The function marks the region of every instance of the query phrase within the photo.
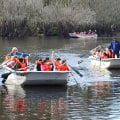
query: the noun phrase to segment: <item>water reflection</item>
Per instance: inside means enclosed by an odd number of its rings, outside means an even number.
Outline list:
[[[24,115],[24,104],[25,100],[24,99],[25,95],[24,90],[20,87],[22,86],[16,86],[10,85],[8,86],[1,86],[2,88],[1,92],[3,99],[2,104],[5,106],[1,109],[3,109],[3,115],[5,116],[2,116],[6,118],[4,119],[15,119],[18,115],[22,116],[20,115]]]
[[[67,105],[66,96],[67,94],[66,87],[58,87],[50,86],[52,87],[47,86],[41,87],[42,86],[32,87],[25,87],[9,85],[7,86],[1,86],[2,88],[2,95],[4,95],[4,100],[3,98],[2,104],[5,106],[1,109],[4,110],[4,117],[7,119],[14,119],[18,118],[23,119],[32,119],[30,118],[37,119],[42,119],[40,120],[47,119],[51,119],[62,120],[63,117],[64,119],[64,115],[67,114]]]
[[[69,39],[72,44],[71,44],[75,50],[75,47],[77,51],[79,48],[79,50],[83,49],[81,50],[86,50],[94,48],[97,46],[97,39],[95,38],[86,39],[80,38],[71,38]],[[77,43],[77,44],[76,45],[76,43]]]
[[[73,86],[69,87],[68,92],[69,93],[68,96],[69,99],[68,102],[69,116],[73,119],[81,119],[90,120],[88,119],[95,120],[105,120],[109,119],[112,120],[113,114],[114,114],[114,119],[116,120],[115,118],[118,118],[119,110],[120,110],[118,106],[119,106],[120,102],[119,98],[120,98],[119,94],[120,88],[120,84],[119,82],[101,81],[95,81],[97,82],[93,82],[87,86],[83,86],[81,87],[80,85],[76,87],[77,86]],[[116,111],[114,107],[118,108],[116,109]]]

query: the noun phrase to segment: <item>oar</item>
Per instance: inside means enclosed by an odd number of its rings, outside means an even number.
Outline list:
[[[79,71],[74,68],[69,64],[68,64],[70,68],[74,71],[81,77],[83,77],[83,76]]]
[[[77,87],[79,85],[75,77],[74,77],[75,83],[76,81]],[[71,70],[71,74],[73,77],[74,75]]]
[[[10,73],[5,73],[1,75],[1,78],[3,78],[2,83],[4,84],[8,77],[12,72],[8,72]]]
[[[7,62],[8,64],[9,60],[2,62],[2,64],[0,64],[0,67],[3,67]]]
[[[54,51],[52,51],[52,55],[51,56],[53,67],[53,71],[55,71],[55,67],[54,56]]]
[[[4,64],[2,67],[4,68],[5,67],[5,69],[6,69],[10,72],[2,74],[1,77],[2,79],[3,77],[2,83],[6,83],[5,82],[10,74],[12,73],[16,73],[16,71],[8,67],[7,68]]]
[[[79,55],[80,59],[81,58],[85,56],[87,55],[85,54]]]

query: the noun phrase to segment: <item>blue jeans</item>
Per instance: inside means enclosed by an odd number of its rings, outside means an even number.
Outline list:
[[[114,58],[116,54],[118,59],[119,57],[119,51],[114,51]]]

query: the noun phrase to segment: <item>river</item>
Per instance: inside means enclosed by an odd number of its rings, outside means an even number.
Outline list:
[[[71,66],[76,68],[84,77],[81,77],[73,71],[69,76],[69,81],[68,79],[67,87],[53,86],[35,86],[33,87],[8,85],[4,87],[1,83],[0,90],[0,120],[23,120],[21,119],[28,120],[119,120],[120,118],[120,70],[108,70],[92,67],[88,58],[91,55],[89,51],[99,45],[102,45],[106,47],[110,44],[112,38],[103,38],[93,39],[89,40],[68,38],[53,37],[49,37],[37,38],[31,37],[29,38],[11,40],[5,39],[0,39],[0,64],[4,59],[5,55],[6,55],[10,52],[12,47],[16,46],[20,52],[30,53],[29,61],[33,63],[41,57],[44,56],[51,56],[52,51],[54,50],[56,54],[62,58],[66,59]],[[0,74],[4,73],[3,72],[2,67],[0,70]]]

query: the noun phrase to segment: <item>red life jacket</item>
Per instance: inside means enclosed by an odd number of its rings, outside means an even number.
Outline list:
[[[58,61],[55,61],[55,69],[57,69],[58,70],[60,65],[62,64]]]
[[[60,72],[61,71],[70,71],[70,70],[66,64],[62,65],[59,67]]]
[[[19,60],[15,60],[18,65],[19,63],[21,70],[22,71],[26,71],[27,70],[26,65],[26,63],[24,62],[20,62]]]
[[[111,52],[108,50],[106,52],[108,55],[110,59],[112,56]]]
[[[104,52],[101,58],[106,59],[108,58],[107,54],[105,53]]]
[[[51,67],[51,63],[44,62],[46,63],[44,63],[45,71],[50,71]]]

